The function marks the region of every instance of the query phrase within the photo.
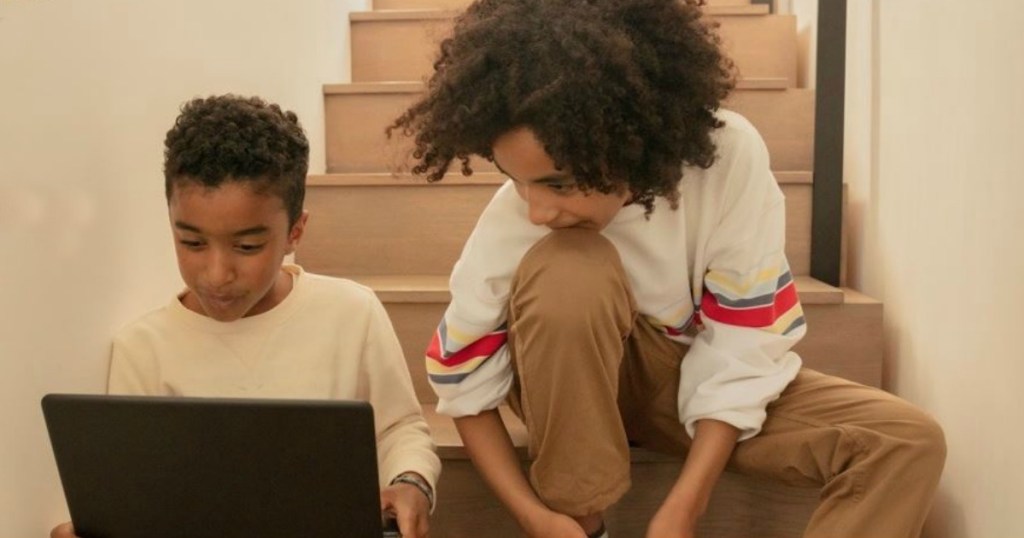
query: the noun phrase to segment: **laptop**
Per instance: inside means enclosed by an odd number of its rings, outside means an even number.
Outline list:
[[[297,538],[321,538],[398,536],[392,521],[386,530],[381,518],[372,407],[367,402],[48,394],[42,400],[42,407],[62,486],[76,533],[83,538]]]

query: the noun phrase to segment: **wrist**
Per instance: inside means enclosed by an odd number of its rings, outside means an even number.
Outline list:
[[[545,532],[550,532],[548,526],[549,518],[556,513],[539,501],[535,503],[530,503],[519,508],[511,510],[520,528],[524,530],[530,536],[542,536]]]
[[[696,494],[691,490],[677,487],[671,490],[662,505],[661,509],[669,512],[675,515],[679,521],[689,524],[694,524],[706,512],[707,500]]]
[[[435,497],[433,490],[429,483],[422,476],[414,472],[408,471],[400,474],[390,481],[390,485],[403,484],[407,484],[412,486],[419,490],[425,497],[431,510],[433,510]]]

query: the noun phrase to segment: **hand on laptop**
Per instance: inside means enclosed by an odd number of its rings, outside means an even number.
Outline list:
[[[381,500],[382,510],[394,514],[403,538],[426,538],[429,528],[428,517],[430,509],[429,501],[422,491],[415,486],[405,483],[397,483],[386,487],[381,490]]]
[[[50,538],[77,538],[74,532],[71,522],[65,522],[52,529],[50,533]]]

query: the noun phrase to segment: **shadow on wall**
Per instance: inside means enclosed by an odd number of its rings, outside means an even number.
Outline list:
[[[965,538],[967,534],[964,512],[959,503],[940,486],[939,490],[934,501],[931,513],[926,522],[922,534],[922,538]]]

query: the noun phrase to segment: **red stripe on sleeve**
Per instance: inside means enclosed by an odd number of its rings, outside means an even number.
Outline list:
[[[477,357],[484,356],[489,356],[496,352],[505,342],[507,338],[507,333],[503,331],[486,335],[447,357],[443,356],[442,351],[439,332],[436,330],[427,351],[427,356],[432,359],[448,367],[457,366]]]
[[[791,282],[776,292],[773,304],[760,307],[745,309],[734,309],[720,305],[716,297],[710,291],[705,290],[701,305],[701,312],[708,318],[720,322],[732,325],[757,328],[771,326],[783,315],[799,303],[798,295],[794,284]]]

